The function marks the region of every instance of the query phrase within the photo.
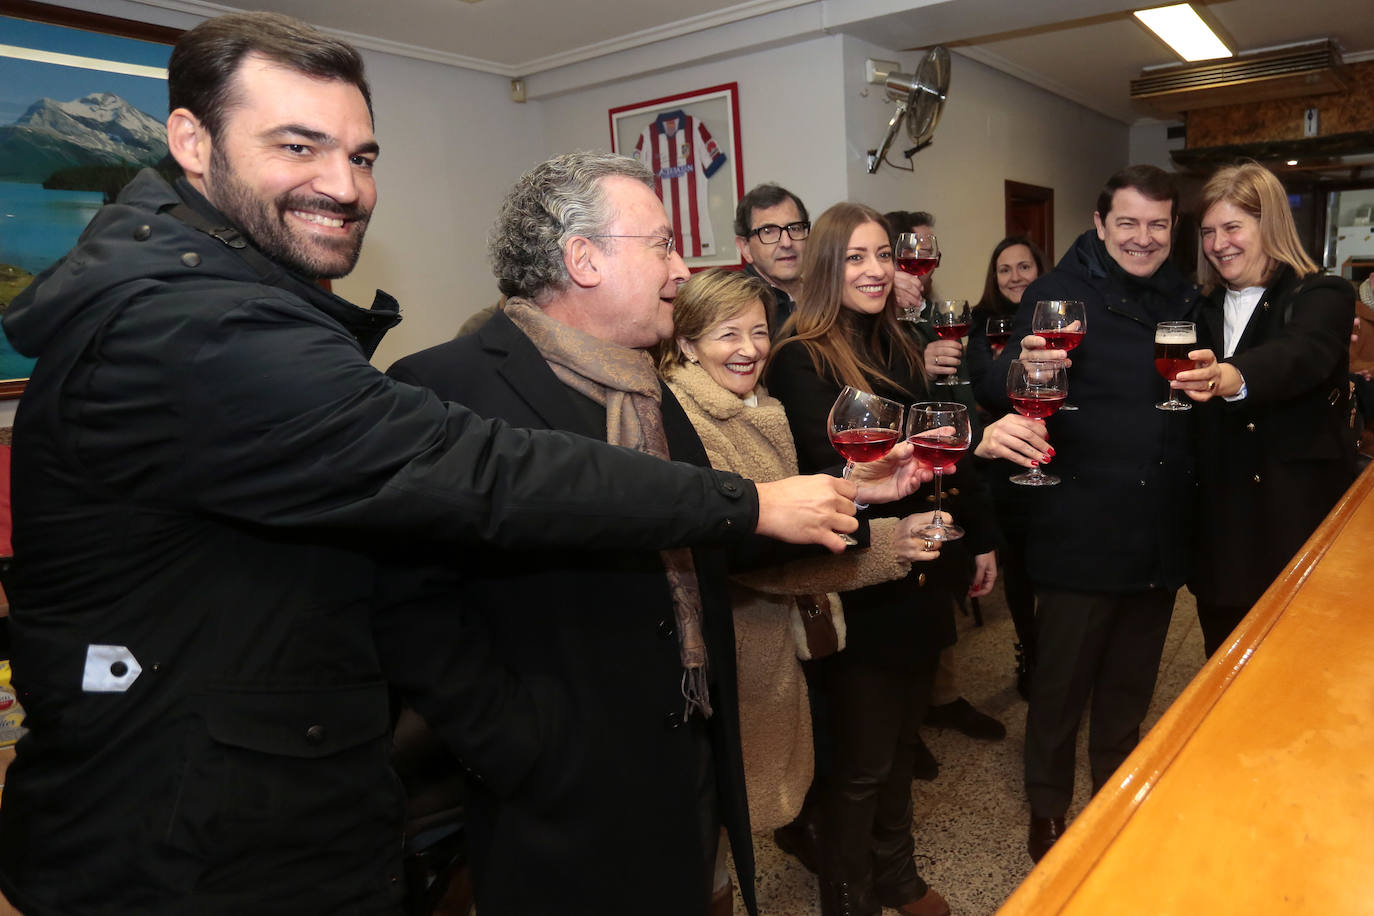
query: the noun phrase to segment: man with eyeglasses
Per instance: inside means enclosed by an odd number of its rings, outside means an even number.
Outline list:
[[[771,331],[776,339],[785,320],[792,314],[802,283],[802,258],[810,224],[805,206],[796,195],[776,184],[762,184],[749,191],[740,201],[735,214],[736,246],[746,264],[746,271],[768,283],[773,291],[774,299],[769,315]]]
[[[672,916],[705,914],[720,830],[727,827],[743,899],[753,907],[753,862],[739,738],[733,630],[725,585],[725,552],[714,549],[658,551],[628,539],[621,550],[437,550],[432,557],[412,556],[385,575],[378,638],[389,675],[458,755],[469,780],[468,835],[478,909],[484,914],[652,912]],[[648,349],[673,334],[672,299],[688,276],[648,170],[634,159],[577,152],[550,160],[523,176],[508,196],[490,238],[489,251],[507,305],[476,333],[400,360],[389,373],[516,427],[565,430],[679,461],[706,464],[706,455],[687,416],[660,382]],[[761,540],[746,547],[750,560],[777,557],[781,547]]]

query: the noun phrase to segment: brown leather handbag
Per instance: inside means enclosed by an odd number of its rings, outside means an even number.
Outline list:
[[[842,615],[838,608],[833,608],[830,595],[822,594],[796,596],[796,611],[793,628],[797,643],[798,655],[803,661],[824,658],[844,648],[843,617],[839,617],[840,624],[837,628],[837,611]],[[800,629],[795,623],[800,620]]]

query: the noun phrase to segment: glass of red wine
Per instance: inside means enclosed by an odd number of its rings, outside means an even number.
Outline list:
[[[971,313],[967,300],[936,300],[930,303],[931,312],[929,320],[932,328],[939,339],[958,341],[967,335],[971,322]],[[940,377],[934,381],[934,385],[959,385],[960,381],[957,374]]]
[[[833,446],[846,461],[843,476],[849,478],[855,462],[869,462],[882,458],[895,446],[902,431],[903,407],[899,403],[846,385],[831,409],[828,418],[828,435]],[[857,542],[847,535],[841,535],[851,546]],[[865,505],[856,502],[856,509],[865,509]]]
[[[913,233],[902,233],[898,235],[894,251],[897,268],[909,274],[923,278],[930,274],[940,263],[940,254],[936,236]],[[901,308],[898,320],[916,322],[920,316],[920,308]]]
[[[1062,360],[1012,360],[1007,377],[1007,393],[1016,412],[1031,419],[1046,419],[1063,406],[1067,393],[1067,370]],[[1028,471],[1009,477],[1011,482],[1027,486],[1053,486],[1061,482],[1058,477],[1043,473],[1037,463]]]
[[[920,402],[912,405],[907,413],[906,436],[913,446],[918,460],[932,467],[936,481],[935,513],[933,522],[917,532],[922,537],[940,541],[952,541],[964,536],[965,530],[955,524],[944,524],[941,515],[942,483],[943,473],[951,471],[968,450],[971,436],[968,412],[965,405],[952,402]]]
[[[994,356],[999,356],[1010,339],[1013,323],[1013,316],[992,316],[987,319],[986,334]]]
[[[1197,337],[1195,323],[1187,321],[1166,321],[1158,324],[1155,333],[1154,364],[1160,375],[1172,382],[1180,372],[1194,368],[1193,361],[1188,358],[1188,353],[1196,348]],[[1179,390],[1171,388],[1168,400],[1155,405],[1157,409],[1173,411],[1190,410],[1192,405],[1179,397]]]
[[[1045,339],[1049,349],[1057,349],[1070,352],[1080,344],[1086,331],[1086,310],[1083,302],[1072,300],[1043,300],[1036,303],[1032,320],[1032,333]],[[1060,408],[1066,410],[1078,410],[1076,406],[1064,402]]]

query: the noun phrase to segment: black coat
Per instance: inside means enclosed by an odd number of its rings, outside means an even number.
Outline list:
[[[395,303],[380,318],[196,229],[172,213],[183,203],[220,228],[229,224],[191,189],[144,172],[94,218],[76,249],[15,299],[4,319],[9,339],[38,362],[18,410],[12,469],[15,559],[9,586],[14,675],[30,728],[8,773],[0,819],[0,889],[27,916],[90,914],[376,913],[399,904],[402,798],[391,769],[388,698],[371,632],[374,549],[401,536],[537,545],[622,543],[625,539],[670,543],[753,529],[752,486],[731,475],[685,469],[559,434],[534,435],[489,422],[372,369],[358,339],[394,322]],[[126,647],[142,672],[125,663],[124,690],[84,688],[85,676],[118,673],[95,662],[90,646]]]
[[[1026,488],[1029,519],[1027,566],[1033,580],[1040,585],[1075,591],[1126,593],[1157,587],[1176,589],[1184,583],[1189,564],[1190,528],[1195,489],[1190,412],[1159,411],[1154,405],[1168,396],[1168,387],[1152,363],[1156,322],[1190,318],[1197,292],[1168,261],[1145,283],[1123,273],[1091,229],[1078,239],[1055,268],[1031,283],[1022,297],[1009,344],[980,382],[979,401],[1009,409],[1005,388],[1008,366],[1020,354],[1019,340],[1030,333],[1035,302],[1048,299],[1084,300],[1088,325],[1081,345],[1070,354],[1073,364],[1068,373],[1068,400],[1080,409],[1058,412],[1047,421],[1050,441],[1057,454],[1045,469],[1063,480],[1057,487]]]
[[[617,550],[465,551],[445,574],[398,567],[388,581],[400,598],[394,611],[379,618],[384,656],[395,645],[393,677],[412,693],[416,707],[457,753],[472,785],[468,806],[470,848],[479,908],[485,913],[510,916],[592,908],[610,916],[643,912],[700,916],[707,906],[704,863],[716,849],[703,849],[698,832],[697,756],[691,733],[701,719],[683,725],[682,674],[673,609],[660,556],[631,537]],[[605,411],[560,382],[530,341],[504,314],[497,314],[476,333],[405,358],[390,369],[391,376],[433,388],[441,397],[459,399],[478,413],[527,428],[568,430],[605,440]],[[717,787],[745,900],[753,906],[753,861],[739,737],[733,630],[721,550],[693,551],[704,611],[714,713],[707,723],[714,750]],[[665,386],[662,411],[670,452],[676,460],[709,464],[691,423]]]
[[[1188,584],[1202,601],[1245,608],[1253,604],[1311,534],[1355,477],[1353,434],[1349,423],[1348,342],[1354,315],[1355,290],[1344,279],[1314,275],[1302,280],[1285,265],[1269,284],[1229,360],[1244,376],[1248,396],[1232,403],[1218,398],[1194,406],[1198,427],[1199,514],[1197,527],[1196,568]],[[1224,288],[1219,288],[1201,301],[1198,322],[1199,346],[1223,352]]]
[[[972,457],[959,462],[957,473],[945,476],[942,505],[967,532],[965,539],[947,545],[940,559],[930,563],[915,563],[906,578],[842,593],[847,629],[847,656],[886,665],[905,665],[919,659],[924,663],[957,640],[953,614],[953,595],[968,588],[970,556],[995,549],[997,535],[987,491],[978,479]],[[767,367],[768,390],[784,404],[796,446],[801,473],[814,473],[835,467],[841,460],[829,441],[827,415],[844,386],[819,370],[806,349],[796,341],[776,350]],[[934,485],[928,485],[905,500],[871,507],[864,513],[876,517],[899,517],[933,510]],[[905,379],[910,392],[882,389],[873,392],[907,406],[915,400],[932,399],[922,378]]]

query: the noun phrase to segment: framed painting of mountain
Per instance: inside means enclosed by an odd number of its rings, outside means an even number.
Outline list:
[[[178,30],[22,0],[0,0],[0,313],[38,273],[67,253],[95,211],[142,167],[156,164],[166,155],[165,120],[167,111],[166,64]],[[34,361],[15,351],[0,329],[0,398],[19,396]]]

